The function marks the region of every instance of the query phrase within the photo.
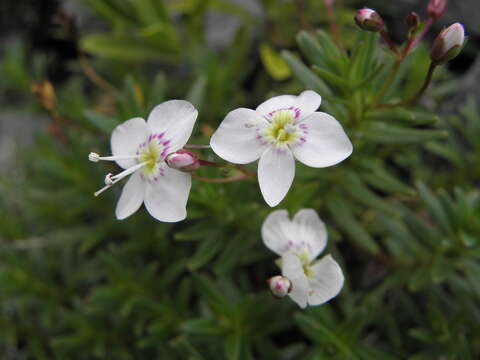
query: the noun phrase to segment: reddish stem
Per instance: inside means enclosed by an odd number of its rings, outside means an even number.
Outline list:
[[[415,37],[413,41],[409,43],[405,49],[404,53],[404,57],[412,50],[413,50],[424,37],[428,31],[429,31],[435,20],[434,18],[430,17],[427,21],[426,25],[425,25],[420,34]]]
[[[197,180],[209,183],[228,183],[237,181],[249,178],[250,176],[247,175],[242,173],[238,175],[227,178],[211,178],[199,176],[195,174],[192,174],[192,177]]]

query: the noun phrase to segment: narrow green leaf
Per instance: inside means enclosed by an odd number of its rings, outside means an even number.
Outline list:
[[[445,232],[452,233],[453,228],[447,215],[442,206],[442,204],[436,196],[427,188],[425,184],[418,182],[417,186],[420,195],[422,199],[425,203],[430,212],[439,223]]]
[[[331,196],[326,203],[328,209],[334,218],[338,226],[342,228],[350,237],[352,241],[365,250],[373,254],[378,254],[380,250],[377,244],[359,222],[355,218],[349,206],[341,199],[337,196]]]
[[[445,131],[441,130],[429,130],[405,128],[386,124],[387,123],[374,122],[367,131],[362,134],[368,140],[374,142],[388,144],[415,143],[422,143],[433,140],[446,138],[449,134]]]
[[[190,102],[196,107],[198,111],[201,111],[202,106],[206,95],[207,87],[207,76],[201,74],[195,81],[191,87],[187,94],[186,99]]]
[[[141,61],[160,58],[167,59],[171,59],[172,51],[166,52],[163,49],[130,35],[124,35],[104,33],[100,34],[93,34],[83,37],[81,41],[81,47],[86,51],[95,55],[119,60],[130,61]]]
[[[294,74],[303,85],[307,88],[318,92],[322,94],[331,94],[330,90],[321,79],[317,76],[293,54],[287,51],[283,51],[282,56],[288,64]]]
[[[188,262],[187,265],[190,270],[194,271],[200,268],[209,262],[220,250],[223,246],[224,242],[216,236],[209,235],[210,237],[202,241],[198,247],[196,252]]]

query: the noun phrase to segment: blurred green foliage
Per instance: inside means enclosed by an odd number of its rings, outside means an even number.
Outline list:
[[[49,131],[38,135],[34,146],[19,154],[12,169],[0,177],[0,350],[3,359],[308,359],[476,359],[480,353],[480,216],[479,169],[480,117],[477,105],[471,100],[456,114],[445,116],[437,112],[438,104],[455,89],[447,70],[441,69],[434,78],[441,91],[432,88],[427,95],[429,104],[389,109],[376,109],[375,100],[395,61],[373,33],[364,33],[352,27],[352,9],[340,7],[336,13],[345,47],[340,49],[331,38],[322,2],[309,1],[304,15],[317,30],[301,30],[293,1],[263,1],[266,20],[251,14],[240,6],[224,0],[131,1],[117,0],[84,0],[84,4],[110,27],[108,32],[80,35],[80,51],[90,54],[74,64],[74,73],[67,82],[56,85],[57,108]],[[341,264],[347,281],[340,295],[328,304],[301,311],[289,299],[274,300],[266,290],[265,279],[278,273],[273,256],[261,243],[260,226],[270,210],[265,204],[253,179],[224,185],[194,182],[188,205],[188,220],[175,224],[158,223],[143,210],[124,221],[115,220],[113,211],[120,189],[115,188],[96,199],[92,196],[106,172],[115,170],[115,165],[96,166],[86,160],[88,152],[109,153],[109,134],[116,125],[133,116],[146,116],[154,105],[171,98],[188,98],[201,112],[191,143],[204,144],[228,111],[240,106],[253,107],[273,94],[297,93],[306,88],[319,92],[324,100],[321,109],[334,115],[343,125],[355,147],[352,157],[334,168],[310,169],[298,163],[295,184],[281,206],[293,212],[303,208],[315,208],[328,225],[330,240],[328,249]],[[24,111],[43,111],[37,101],[26,95],[32,84],[45,80],[46,59],[38,55],[30,62],[21,43],[6,48],[0,63],[1,91],[23,94]],[[422,46],[401,65],[397,79],[380,100],[392,102],[409,96],[420,87],[429,64],[428,51]],[[205,36],[205,15],[213,11],[237,17],[241,22],[231,42],[222,49],[212,49]],[[200,169],[201,176],[218,176],[217,169]],[[103,81],[84,75],[87,68],[101,75]],[[210,151],[201,150],[204,159],[214,160]]]

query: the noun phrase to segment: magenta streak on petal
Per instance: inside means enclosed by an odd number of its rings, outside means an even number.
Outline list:
[[[300,139],[302,142],[306,142],[306,138],[302,137]]]
[[[307,125],[303,123],[302,123],[298,125],[300,126],[299,127],[302,129],[307,129]]]

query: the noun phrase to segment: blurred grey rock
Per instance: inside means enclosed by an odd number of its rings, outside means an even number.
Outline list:
[[[223,48],[229,45],[233,41],[235,34],[242,22],[238,15],[229,14],[225,12],[215,12],[211,11],[206,16],[206,35],[207,41],[210,47],[216,49]],[[231,3],[240,6],[254,16],[259,18],[262,17],[264,12],[259,0],[230,0]]]
[[[49,121],[48,117],[44,116],[11,112],[2,112],[0,115],[0,168],[5,169],[14,166],[15,152],[24,148],[33,143],[34,135],[43,129],[45,129]]]

